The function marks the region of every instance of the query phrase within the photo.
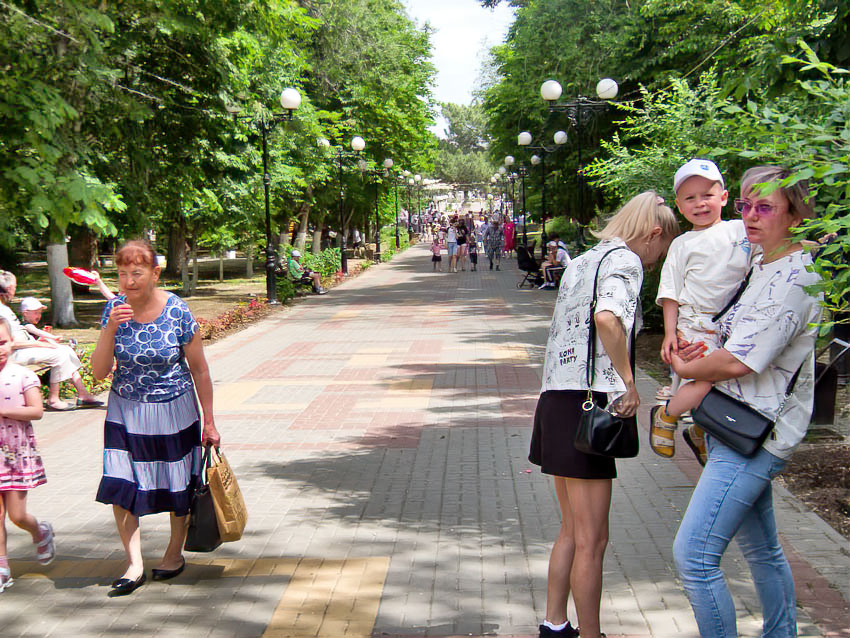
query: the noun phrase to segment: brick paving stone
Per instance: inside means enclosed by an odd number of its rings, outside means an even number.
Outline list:
[[[548,555],[558,530],[558,509],[550,481],[527,462],[528,442],[554,295],[514,288],[520,274],[509,259],[501,272],[430,273],[426,246],[417,247],[337,287],[328,296],[306,298],[207,348],[216,390],[217,420],[226,452],[244,492],[250,518],[244,537],[208,555],[189,554],[186,574],[168,583],[149,583],[128,599],[106,599],[109,581],[120,572],[122,556],[109,509],[92,501],[100,476],[103,411],[47,415],[35,426],[50,481],[29,496],[31,512],[54,523],[58,542],[58,561],[47,569],[33,564],[30,540],[16,529],[9,529],[9,551],[17,583],[0,597],[1,636],[337,636],[368,637],[477,636],[532,637],[544,612]],[[636,459],[621,462],[613,496],[610,542],[604,566],[603,629],[611,636],[696,636],[695,622],[673,566],[670,546],[700,468],[686,454],[666,462],[645,448]],[[777,519],[798,585],[800,636],[848,636],[850,565],[846,541],[782,488],[775,489]],[[759,634],[759,606],[743,556],[733,545],[724,559],[743,637]],[[142,519],[143,547],[148,568],[154,565],[168,538],[168,518],[161,515]],[[657,384],[639,371],[643,423]]]

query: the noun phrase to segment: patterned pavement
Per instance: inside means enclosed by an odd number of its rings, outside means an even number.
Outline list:
[[[48,568],[34,563],[29,536],[9,528],[9,554],[17,584],[0,596],[1,636],[185,636],[304,637],[534,636],[543,612],[548,553],[558,528],[557,505],[549,482],[526,461],[531,418],[540,384],[539,374],[554,294],[515,288],[520,277],[513,260],[502,261],[503,271],[432,273],[426,246],[421,245],[319,297],[311,297],[207,348],[215,385],[216,417],[226,452],[245,494],[250,516],[245,537],[210,554],[188,554],[185,575],[166,583],[149,583],[127,599],[107,599],[108,583],[121,572],[122,554],[109,509],[93,501],[100,472],[103,411],[47,415],[36,427],[50,482],[30,494],[30,510],[56,527],[59,556]],[[606,557],[602,628],[611,637],[697,636],[695,624],[672,565],[671,541],[700,468],[684,454],[666,462],[645,447],[638,458],[620,463],[612,510],[611,543]],[[798,585],[800,636],[850,636],[850,554],[848,542],[781,488],[776,493],[777,516]],[[759,636],[759,605],[742,555],[733,547],[724,561],[737,606],[741,636]],[[168,517],[159,514],[142,520],[143,548],[150,568],[168,540]],[[657,384],[639,372],[644,418]]]

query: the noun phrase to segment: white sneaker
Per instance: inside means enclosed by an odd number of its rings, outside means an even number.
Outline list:
[[[41,540],[36,543],[37,557],[38,562],[43,565],[47,565],[53,561],[56,552],[53,529],[51,524],[47,522],[39,523],[39,529],[41,532]]]
[[[0,567],[0,593],[14,584],[14,581],[11,576],[10,567]]]

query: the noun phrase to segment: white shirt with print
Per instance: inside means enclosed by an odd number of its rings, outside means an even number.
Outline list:
[[[812,262],[811,256],[799,251],[773,262],[755,265],[747,287],[739,300],[720,321],[722,347],[754,372],[741,377],[716,383],[716,387],[723,392],[741,400],[777,422],[774,433],[763,445],[766,450],[781,458],[787,458],[803,438],[808,428],[812,411],[814,391],[814,351],[821,313],[820,298],[809,294],[805,288],[819,281],[819,276],[806,269]],[[802,363],[802,369],[791,395],[785,403],[785,393],[790,380]]]
[[[742,220],[721,222],[705,230],[686,232],[675,239],[671,244],[662,269],[656,302],[661,305],[661,299],[671,299],[679,304],[677,327],[688,341],[698,340],[704,335],[710,335],[716,328],[711,318],[726,306],[740,286],[751,266],[753,251],[746,235]],[[717,346],[716,339],[706,345]]]
[[[643,279],[643,269],[639,257],[629,249],[621,239],[603,241],[570,262],[562,277],[547,343],[543,375],[542,391],[555,390],[587,390],[586,374],[587,342],[589,333],[590,307],[595,275],[602,256],[612,248],[623,247],[605,256],[599,271],[596,312],[610,311],[621,320],[627,335],[634,328],[640,330],[639,294]],[[611,401],[626,391],[625,384],[614,368],[597,335],[593,391],[608,392]]]

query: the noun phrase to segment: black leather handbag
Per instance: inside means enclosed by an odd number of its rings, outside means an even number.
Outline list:
[[[578,429],[574,441],[575,448],[584,453],[617,458],[634,458],[639,452],[639,441],[636,417],[620,417],[595,403],[591,389],[595,375],[595,353],[596,331],[594,317],[596,302],[599,270],[605,257],[612,252],[625,248],[619,247],[607,251],[602,257],[597,268],[590,308],[586,374],[588,389],[586,401],[582,405],[582,410]],[[631,333],[630,346],[631,369],[635,370],[634,328]]]
[[[704,430],[727,446],[745,456],[751,456],[755,454],[772,431],[775,426],[774,422],[748,405],[716,389],[712,388],[692,414],[694,421]]]
[[[207,479],[207,469],[212,466],[211,453],[211,446],[207,446],[203,457],[201,473],[201,485],[194,494],[190,508],[190,520],[184,547],[186,551],[201,552],[212,552],[222,544],[212,496]]]

